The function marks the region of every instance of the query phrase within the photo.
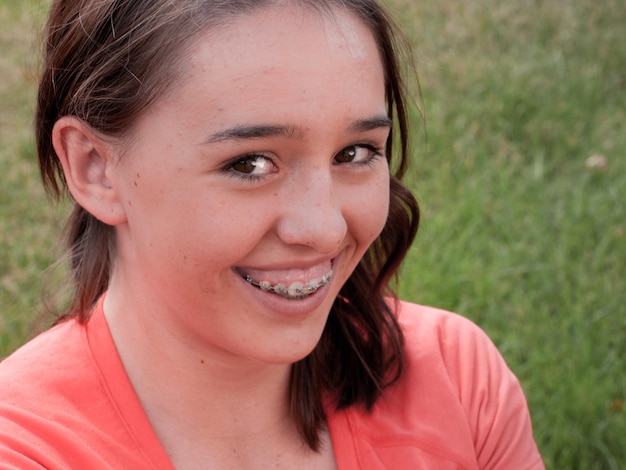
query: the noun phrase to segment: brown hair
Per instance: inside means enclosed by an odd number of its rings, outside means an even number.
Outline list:
[[[51,135],[55,122],[64,115],[76,116],[103,134],[120,138],[130,135],[133,124],[140,114],[173,86],[186,52],[198,35],[229,20],[275,2],[271,0],[108,0],[93,2],[85,0],[55,0],[52,4],[47,25],[43,74],[39,86],[36,116],[36,141],[43,184],[52,196],[58,198],[67,193],[62,167],[53,149]],[[323,401],[325,396],[333,397],[338,409],[360,404],[370,410],[383,389],[400,377],[403,365],[403,336],[397,321],[384,296],[395,296],[389,286],[417,232],[419,213],[415,199],[400,181],[407,168],[409,147],[407,96],[401,73],[399,55],[403,51],[394,26],[384,9],[374,0],[291,0],[296,3],[328,12],[334,7],[345,8],[367,24],[376,40],[385,72],[388,112],[395,125],[387,144],[387,157],[392,168],[390,209],[386,226],[343,287],[334,304],[320,342],[309,356],[293,365],[290,397],[292,414],[304,439],[311,448],[319,449],[319,431],[325,420]],[[86,322],[95,301],[107,290],[115,246],[115,231],[75,204],[67,223],[67,241],[75,291],[72,307],[64,317]]]

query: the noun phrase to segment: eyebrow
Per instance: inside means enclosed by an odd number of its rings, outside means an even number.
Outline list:
[[[294,126],[257,125],[238,125],[221,130],[210,135],[203,143],[213,143],[228,140],[246,140],[267,138],[274,137],[280,137],[297,138],[302,134],[302,130]]]
[[[358,120],[352,123],[348,128],[348,132],[352,133],[356,133],[365,132],[381,128],[391,128],[393,124],[392,120],[385,115],[381,116],[377,116],[372,118]]]
[[[301,139],[304,135],[304,129],[296,126],[266,125],[238,125],[215,132],[202,142],[207,144],[230,140],[249,140],[276,137],[284,137],[292,139]],[[355,121],[348,126],[347,131],[350,133],[356,133],[365,132],[381,128],[391,128],[393,123],[389,117],[382,115]]]

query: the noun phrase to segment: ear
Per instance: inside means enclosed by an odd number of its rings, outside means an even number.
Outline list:
[[[66,116],[59,119],[53,127],[52,136],[53,146],[62,165],[68,188],[77,203],[99,220],[106,224],[114,226],[126,222],[126,216],[119,191],[112,177],[114,167],[117,163],[118,156],[111,144],[104,141],[95,130],[83,121],[75,117]]]

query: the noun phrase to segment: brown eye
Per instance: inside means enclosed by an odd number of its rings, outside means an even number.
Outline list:
[[[275,167],[272,161],[268,158],[262,155],[249,155],[239,159],[234,162],[227,168],[228,170],[239,174],[242,176],[250,176],[261,177],[269,174],[275,172]]]
[[[232,169],[241,173],[249,174],[253,172],[256,168],[256,161],[252,158],[247,158],[239,160],[232,165]]]
[[[371,163],[376,157],[382,156],[382,153],[376,148],[370,145],[362,144],[357,145],[352,145],[341,150],[334,158],[336,164],[348,163],[363,164]]]
[[[344,149],[339,152],[335,157],[336,162],[341,163],[348,163],[354,161],[357,156],[358,151],[358,147],[352,146]]]

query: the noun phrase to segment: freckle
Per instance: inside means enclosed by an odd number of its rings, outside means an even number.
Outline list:
[[[205,362],[204,359],[201,359],[200,362],[202,364],[206,363]]]

